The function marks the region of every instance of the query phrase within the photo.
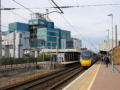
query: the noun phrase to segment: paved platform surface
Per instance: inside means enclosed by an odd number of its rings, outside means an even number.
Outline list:
[[[120,90],[120,65],[115,65],[115,68],[113,73],[112,71],[112,65],[108,65],[110,66],[107,68],[106,67],[104,64],[102,64],[99,71],[97,76],[91,88],[91,90]]]
[[[86,71],[76,79],[63,89],[64,90],[120,90],[120,65],[118,66],[119,65],[115,65],[115,68],[113,73],[112,71],[112,67],[110,64],[108,68],[102,63],[100,62],[98,62],[95,64]]]

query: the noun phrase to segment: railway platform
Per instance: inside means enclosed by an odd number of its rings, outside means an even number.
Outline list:
[[[120,66],[116,65],[115,64],[114,72],[112,72],[112,65],[109,65],[108,68],[101,62],[98,62],[95,64],[83,73],[77,78],[65,87],[63,90],[120,90],[120,84],[119,86],[120,80]]]

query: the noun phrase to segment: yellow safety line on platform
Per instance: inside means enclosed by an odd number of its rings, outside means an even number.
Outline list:
[[[91,88],[95,80],[99,70],[101,65],[101,61],[100,63],[95,74],[93,79],[88,87],[88,89],[86,90],[91,90]]]
[[[90,90],[93,83],[96,77],[98,72],[101,65],[101,62],[97,62],[96,64],[92,66],[87,70],[83,73],[77,78],[69,84],[64,88],[61,90]]]
[[[64,88],[61,90],[66,90],[79,79],[86,74],[89,70],[90,69],[94,66],[91,66],[90,68],[83,73],[77,78],[69,84]]]

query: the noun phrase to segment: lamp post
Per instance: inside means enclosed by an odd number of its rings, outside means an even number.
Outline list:
[[[2,63],[1,59],[2,57],[2,38],[1,25],[1,9],[0,11],[0,66]],[[1,0],[0,1],[0,10],[1,8]]]
[[[108,38],[107,46],[108,44],[108,50],[107,55],[109,56],[110,47],[109,42],[109,31],[111,30],[107,29],[108,35],[107,40]]]
[[[44,51],[45,47],[45,41],[43,41],[43,61],[45,61],[44,58],[45,60],[45,55]]]
[[[112,29],[112,72],[114,72],[114,61],[113,52],[114,54],[113,49],[113,14],[112,13],[107,16],[111,16],[112,21],[111,19]]]

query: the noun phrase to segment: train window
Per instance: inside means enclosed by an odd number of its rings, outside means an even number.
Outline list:
[[[87,52],[85,52],[80,55],[82,56],[91,56],[91,53]]]
[[[82,54],[81,52],[81,57],[84,59],[90,59],[92,57],[92,53],[90,52],[83,52]]]

